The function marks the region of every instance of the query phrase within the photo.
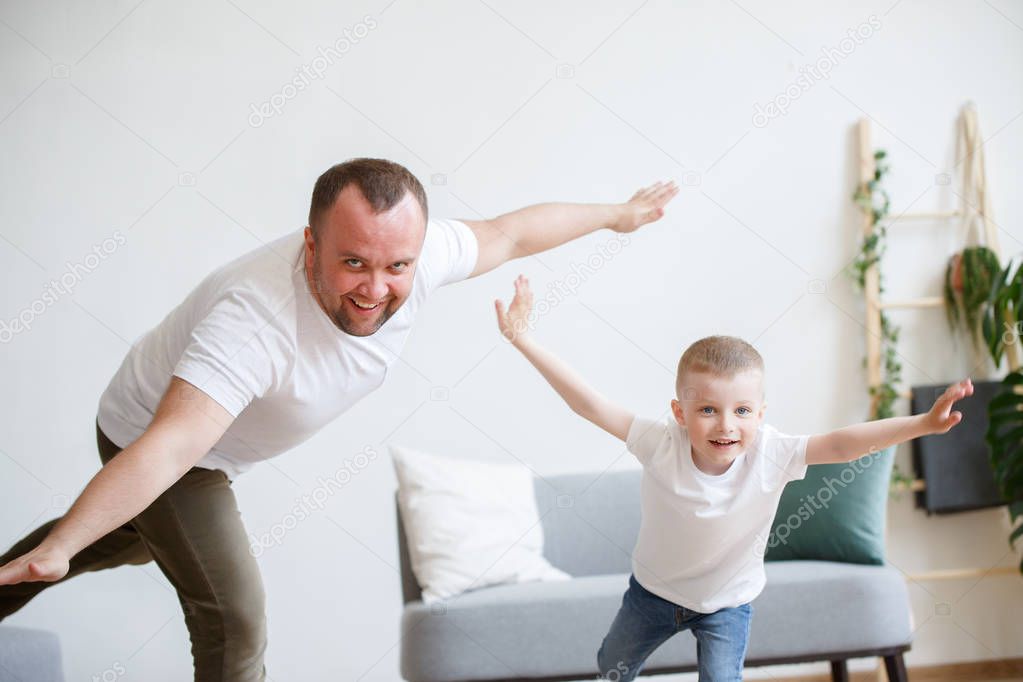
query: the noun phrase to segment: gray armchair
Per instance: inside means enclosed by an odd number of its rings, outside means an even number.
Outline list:
[[[55,633],[40,630],[8,626],[0,626],[0,679],[4,682],[64,682],[64,678],[60,641]]]

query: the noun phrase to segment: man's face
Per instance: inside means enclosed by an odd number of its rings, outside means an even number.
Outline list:
[[[415,268],[425,237],[426,222],[418,203],[410,193],[393,208],[376,214],[356,184],[349,184],[343,189],[332,207],[322,218],[319,242],[314,241],[310,227],[305,230],[305,259],[306,275],[314,298],[339,329],[353,336],[367,336],[376,332],[404,303],[411,290]]]
[[[704,372],[691,372],[683,379],[683,393],[679,400],[672,401],[672,409],[678,423],[687,428],[693,449],[693,457],[698,467],[708,473],[723,473],[735,458],[752,445],[758,429],[763,420],[765,405],[763,401],[763,377],[761,371],[751,370],[728,378]]]

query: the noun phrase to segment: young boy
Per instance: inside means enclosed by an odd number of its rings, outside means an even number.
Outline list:
[[[675,633],[689,629],[696,636],[700,682],[741,680],[753,600],[764,587],[763,547],[785,483],[804,477],[807,465],[846,462],[920,436],[947,432],[963,418],[960,412],[951,412],[954,402],[974,392],[969,378],[949,387],[926,414],[872,421],[813,436],[787,436],[764,423],[763,359],[751,345],[737,338],[718,336],[702,339],[686,349],[679,362],[671,419],[661,422],[636,416],[597,393],[554,355],[540,346],[528,332],[532,298],[527,279],[521,276],[515,281],[515,296],[506,313],[500,300],[495,303],[501,333],[529,360],[575,412],[623,441],[643,466],[641,530],[632,557],[633,574],[618,613],[597,655],[602,677],[620,682],[634,679],[646,658]]]

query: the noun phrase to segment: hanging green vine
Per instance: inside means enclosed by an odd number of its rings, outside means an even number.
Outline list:
[[[862,240],[860,250],[850,267],[850,273],[860,290],[865,290],[867,273],[873,266],[878,266],[879,293],[884,291],[884,281],[879,267],[886,248],[887,226],[884,222],[890,210],[890,198],[882,183],[889,169],[885,150],[878,150],[874,152],[875,171],[872,179],[858,186],[853,196],[854,202],[870,216],[872,229]],[[898,396],[896,386],[901,383],[902,367],[897,351],[900,329],[892,323],[883,308],[880,312],[881,334],[881,383],[868,387],[872,405],[870,419],[881,419],[894,416],[894,404]],[[914,479],[901,471],[896,462],[891,473],[891,486],[895,491],[908,489]]]
[[[878,150],[874,153],[875,171],[871,180],[858,186],[853,196],[854,201],[862,210],[870,215],[872,230],[862,241],[860,251],[851,265],[851,273],[860,289],[865,289],[867,272],[881,261],[886,248],[887,226],[884,222],[890,210],[890,198],[882,183],[889,169],[885,150]],[[900,329],[892,323],[883,309],[880,313],[882,365],[881,381],[879,385],[869,387],[869,393],[872,399],[872,419],[888,418],[894,415],[893,407],[898,395],[896,387],[901,381],[902,365],[896,352]],[[878,275],[880,292],[884,292],[884,281],[879,268]]]

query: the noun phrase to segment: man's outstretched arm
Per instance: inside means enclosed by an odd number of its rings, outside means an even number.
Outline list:
[[[512,259],[539,253],[600,229],[609,228],[621,233],[628,233],[663,216],[665,206],[679,191],[674,182],[660,182],[636,192],[629,201],[619,204],[590,204],[548,203],[534,205],[487,220],[463,220],[475,233],[479,246],[479,256],[471,277],[485,273]]]
[[[173,377],[148,429],[140,437],[107,463],[92,479],[70,509],[38,547],[0,567],[0,585],[32,581],[54,582],[66,575],[72,557],[91,543],[135,517],[187,472],[221,437],[233,420],[231,414],[203,392],[180,378]]]

